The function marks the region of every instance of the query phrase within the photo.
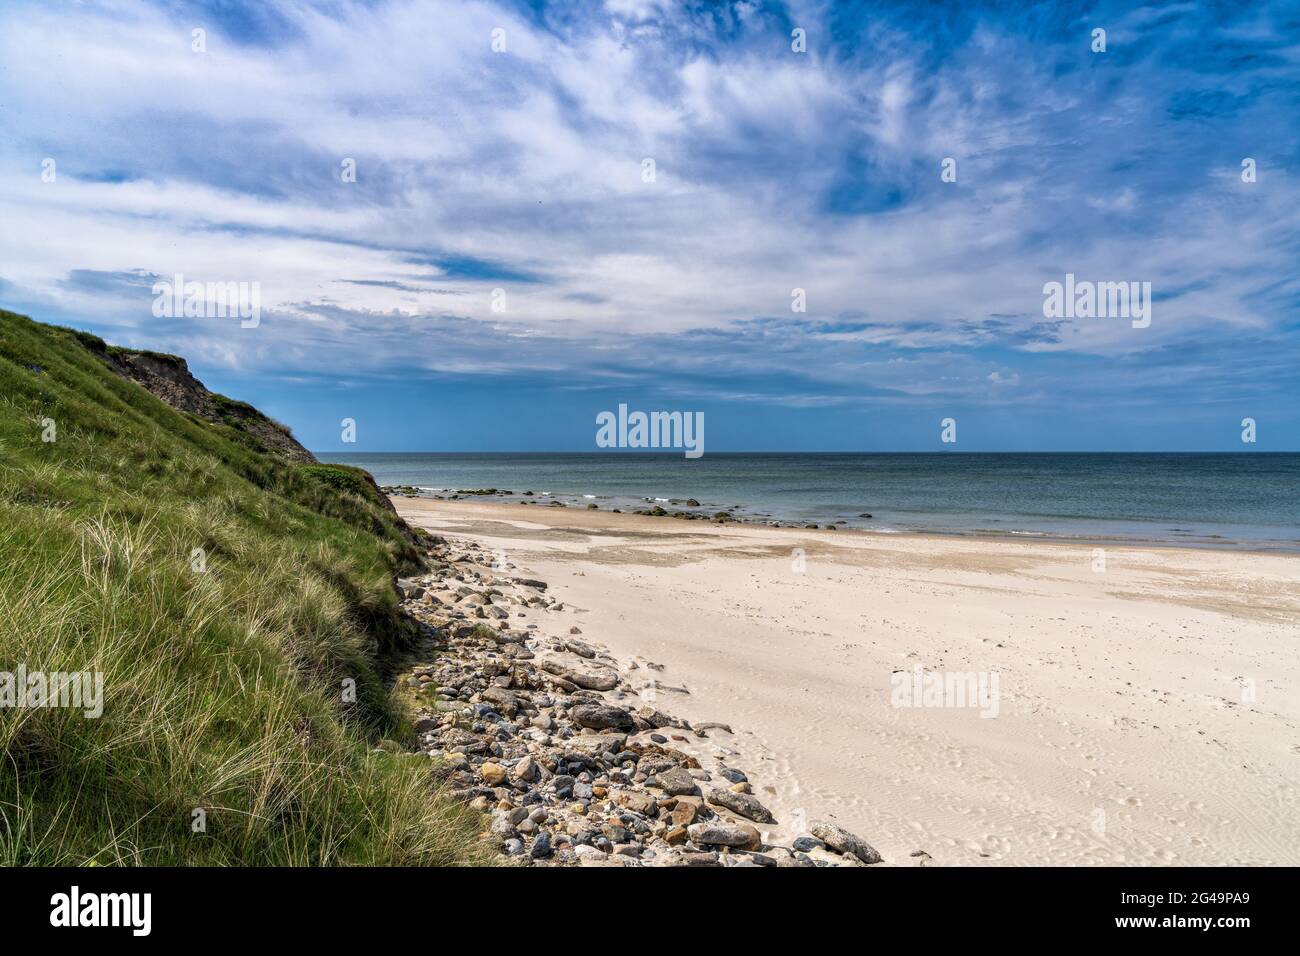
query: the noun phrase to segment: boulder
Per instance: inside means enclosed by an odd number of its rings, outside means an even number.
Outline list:
[[[555,657],[543,657],[538,660],[538,666],[543,670],[564,679],[581,688],[602,691],[612,690],[618,683],[619,679],[616,673],[606,669],[594,667],[582,667]]]
[[[507,717],[513,717],[517,711],[518,703],[516,695],[508,689],[493,686],[484,690],[481,696],[483,700],[491,704],[501,714]]]
[[[596,650],[586,643],[575,639],[570,638],[565,641],[564,645],[566,649],[579,656],[586,659],[593,659],[596,655]]]
[[[658,812],[657,803],[651,795],[639,790],[627,790],[618,792],[614,797],[615,802],[626,809],[640,814],[644,816],[655,816]]]
[[[693,824],[687,829],[690,840],[697,844],[711,846],[726,846],[735,848],[758,850],[761,846],[761,836],[756,828],[751,825],[743,823],[726,823],[719,820]]]
[[[774,824],[776,821],[770,811],[751,795],[728,790],[712,789],[707,796],[708,802],[715,806],[722,807],[738,815],[759,823],[768,824]]]
[[[867,864],[879,863],[882,859],[878,851],[852,833],[832,823],[822,821],[813,824],[810,831],[830,849],[840,854],[852,856]]]
[[[697,788],[696,782],[686,770],[679,767],[674,767],[655,774],[654,778],[655,784],[670,796],[687,795],[695,793]]]
[[[626,735],[615,733],[577,735],[563,742],[563,747],[570,752],[575,752],[590,757],[594,757],[604,753],[617,753],[621,751],[626,741]]]
[[[580,726],[596,730],[631,730],[634,726],[633,716],[624,709],[609,704],[587,704],[574,707],[571,712],[572,720]]]

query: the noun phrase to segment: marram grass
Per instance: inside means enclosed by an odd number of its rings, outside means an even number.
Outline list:
[[[0,707],[0,865],[436,865],[485,861],[477,816],[436,796],[428,759],[419,754],[372,752],[376,739],[402,736],[404,723],[380,676],[379,659],[404,639],[391,579],[419,556],[365,482],[344,469],[287,463],[259,451],[244,433],[178,412],[112,371],[96,353],[96,339],[0,311],[0,669],[103,673],[103,713],[96,720],[73,708]],[[355,680],[355,702],[344,701],[346,679]]]

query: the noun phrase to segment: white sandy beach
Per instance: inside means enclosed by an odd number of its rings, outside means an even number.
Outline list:
[[[1204,550],[1105,548],[1105,571],[1094,571],[1093,546],[765,528],[522,505],[395,498],[406,519],[451,538],[468,537],[501,552],[523,572],[544,579],[567,610],[535,621],[547,634],[573,625],[660,684],[654,705],[691,720],[728,722],[758,796],[774,811],[781,836],[798,835],[807,819],[830,818],[871,842],[891,864],[913,865],[923,849],[936,865],[1300,864],[1300,556]],[[982,718],[978,708],[894,707],[890,675],[919,665],[929,671],[996,674],[998,716]]]

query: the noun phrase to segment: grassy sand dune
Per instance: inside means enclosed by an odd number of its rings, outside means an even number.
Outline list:
[[[97,339],[0,311],[0,670],[103,672],[103,715],[93,719],[72,708],[0,707],[0,864],[441,864],[478,859],[475,818],[433,797],[428,759],[416,754],[374,752],[375,740],[401,737],[406,727],[382,680],[381,660],[407,640],[392,577],[418,565],[419,545],[362,473],[342,467],[293,462],[266,449],[242,414],[217,423],[174,409],[113,368],[108,348]]]

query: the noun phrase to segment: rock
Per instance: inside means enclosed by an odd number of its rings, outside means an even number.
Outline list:
[[[681,826],[676,826],[665,832],[663,838],[665,842],[672,846],[678,846],[686,842],[688,832],[686,828]]]
[[[718,771],[720,775],[733,784],[749,782],[746,774],[738,770],[724,767]]]
[[[589,757],[594,757],[604,753],[617,753],[621,751],[626,741],[626,735],[615,733],[579,735],[563,742],[563,747],[572,752],[576,752]]]
[[[722,807],[738,815],[759,823],[768,824],[776,823],[775,819],[767,808],[762,805],[756,798],[748,794],[727,790],[711,789],[707,796],[708,802],[713,805]]]
[[[748,824],[740,823],[727,823],[720,821],[710,821],[691,825],[687,830],[690,840],[696,844],[715,846],[725,846],[743,849],[757,849],[761,847],[761,836],[756,828]]]
[[[685,802],[679,802],[672,811],[671,818],[673,824],[680,827],[685,827],[695,822],[698,814],[698,808],[693,804]]]
[[[700,507],[700,502],[693,498],[689,498],[686,503],[688,507]]]
[[[575,654],[586,659],[593,659],[596,655],[596,650],[584,642],[576,640],[570,639],[564,642],[565,648]]]
[[[510,821],[507,815],[500,811],[494,811],[488,832],[492,836],[502,840],[510,839],[516,836],[516,832],[514,826]]]
[[[541,580],[524,578],[514,578],[513,583],[524,586],[531,587],[544,591],[547,587],[547,583]]]
[[[581,688],[602,691],[612,690],[619,682],[618,674],[602,668],[583,668],[553,657],[543,657],[538,660],[538,666],[544,671],[562,678]]]
[[[793,850],[800,852],[806,853],[816,849],[821,849],[825,846],[822,841],[814,837],[805,835],[795,839],[791,845]]]
[[[498,786],[505,782],[506,776],[506,772],[504,768],[497,764],[489,762],[483,764],[479,769],[479,773],[485,784],[492,787]]]
[[[879,863],[882,859],[878,852],[863,840],[839,826],[822,820],[811,827],[812,834],[824,842],[829,849],[841,854],[853,856],[867,864]]]
[[[574,707],[571,712],[571,719],[580,726],[596,730],[619,729],[631,730],[635,726],[632,714],[621,708],[604,704],[590,704]]]
[[[583,633],[579,627],[575,626],[571,626],[569,630],[569,635],[579,635]]]
[[[615,802],[626,809],[647,816],[655,816],[658,811],[657,803],[651,795],[639,790],[628,790],[617,793],[614,797]]]
[[[679,767],[674,767],[659,773],[656,773],[654,779],[657,786],[671,796],[685,795],[695,793],[697,788],[696,782],[686,770]]]
[[[505,853],[510,856],[516,856],[522,854],[524,847],[523,842],[515,837],[506,841],[503,848]]]
[[[514,768],[513,773],[516,779],[525,782],[531,782],[536,780],[540,775],[540,769],[536,761],[530,756],[524,756]]]
[[[518,703],[516,695],[512,692],[506,689],[498,687],[490,687],[482,692],[482,699],[492,704],[498,712],[507,717],[513,717],[517,711]]]
[[[716,729],[721,730],[729,734],[734,733],[730,725],[718,722],[703,722],[695,726],[697,731],[706,731]]]
[[[530,856],[534,859],[539,859],[548,857],[552,855],[553,849],[550,836],[544,832],[539,832],[534,839],[530,852]]]

